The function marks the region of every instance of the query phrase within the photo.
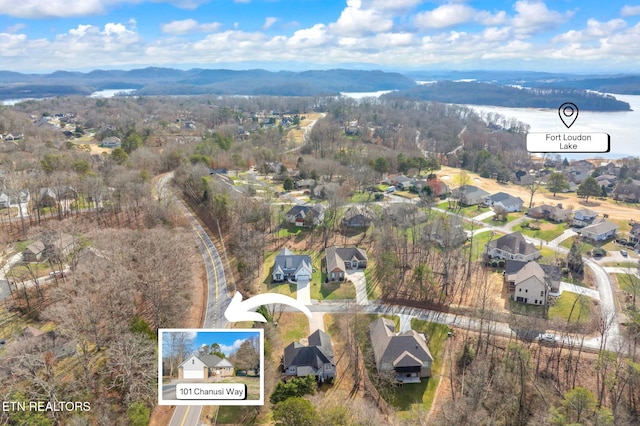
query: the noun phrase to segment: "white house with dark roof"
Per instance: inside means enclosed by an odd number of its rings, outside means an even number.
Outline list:
[[[296,255],[287,248],[285,248],[276,255],[272,269],[272,279],[276,282],[281,282],[287,280],[297,281],[304,280],[310,281],[312,274],[311,257],[308,255]]]
[[[314,204],[312,205],[297,205],[291,208],[285,215],[286,222],[300,226],[315,226],[322,222],[324,218],[325,207],[321,204]]]
[[[194,354],[188,358],[181,364],[178,367],[178,374],[180,379],[206,379],[213,376],[217,376],[224,377],[233,375],[233,365],[227,360],[211,354]]]
[[[635,223],[629,232],[629,241],[637,246],[640,242],[640,223]]]
[[[488,242],[485,249],[485,253],[489,258],[493,258],[517,260],[526,262],[537,259],[541,256],[540,250],[533,244],[526,241],[523,235],[519,232],[515,232],[503,236],[495,240],[492,240]]]
[[[509,287],[512,292],[512,299],[518,302],[537,305],[546,305],[548,300],[548,295],[551,290],[551,276],[548,276],[544,269],[536,261],[521,263],[515,272],[505,273],[505,280],[509,283]]]
[[[501,208],[508,212],[513,212],[522,211],[523,204],[523,200],[521,198],[513,196],[504,192],[499,192],[485,197],[483,202],[486,206],[496,208]]]
[[[472,185],[463,185],[459,187],[452,190],[451,197],[458,200],[461,204],[469,206],[470,205],[474,205],[483,204],[484,198],[490,195],[487,191],[482,190],[482,189]]]
[[[290,343],[284,350],[283,363],[284,374],[288,376],[305,377],[311,375],[315,376],[319,382],[332,381],[335,377],[336,371],[333,351],[331,341],[328,335],[321,330],[317,330],[308,337],[308,345],[305,346],[297,342]]]
[[[327,279],[330,281],[340,281],[344,280],[348,272],[354,270],[362,269],[366,268],[368,260],[365,250],[355,247],[347,247],[341,248],[334,246],[326,248],[325,253]]]
[[[600,221],[592,223],[592,224],[582,228],[579,232],[582,237],[594,241],[603,241],[616,236],[619,226],[616,224],[606,219],[601,219]]]
[[[341,224],[343,227],[356,228],[364,228],[369,227],[372,223],[374,219],[374,215],[373,211],[369,208],[365,206],[352,206],[347,209],[342,219]]]
[[[584,227],[592,224],[598,215],[598,213],[594,211],[584,208],[574,211],[573,221],[572,222],[572,226],[577,227]]]
[[[425,335],[412,330],[396,334],[394,321],[384,318],[378,318],[370,324],[370,336],[373,348],[376,367],[379,374],[391,373],[395,375],[395,381],[402,383],[419,383],[423,377],[430,377],[433,358],[428,348]]]

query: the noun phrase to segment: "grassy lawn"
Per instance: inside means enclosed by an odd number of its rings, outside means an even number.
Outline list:
[[[518,302],[513,300],[509,300],[510,309],[513,314],[521,315],[539,318],[544,318],[544,307],[542,306]]]
[[[284,224],[276,230],[275,234],[278,238],[301,237],[304,232],[309,230],[305,228],[289,224]]]
[[[311,299],[328,300],[355,299],[356,293],[354,284],[349,281],[339,282],[331,282],[325,283],[324,280],[326,274],[322,273],[320,282],[312,281],[311,292]]]
[[[587,323],[590,321],[591,307],[591,299],[585,296],[581,296],[575,293],[567,292],[565,291],[556,301],[555,305],[550,306],[549,311],[549,319],[559,319],[567,321],[571,314],[571,322],[578,323]]]
[[[381,296],[381,287],[378,282],[375,278],[375,260],[369,257],[367,267],[364,271],[365,276],[366,280],[367,294],[368,299],[371,300],[379,299]]]
[[[349,200],[350,203],[365,203],[374,201],[374,193],[370,192],[366,191],[368,192],[357,192],[352,195]]]
[[[28,280],[33,279],[31,271],[38,277],[43,277],[48,276],[49,272],[51,272],[51,268],[48,262],[41,262],[39,263],[30,263],[27,265],[22,264],[16,265],[9,270],[8,274],[9,276],[18,280]]]
[[[17,242],[15,246],[17,252],[22,252],[30,245],[35,241],[33,240],[27,240],[25,241]]]
[[[622,290],[628,293],[633,293],[635,286],[636,292],[640,292],[640,279],[636,276],[631,274],[617,273],[615,275],[621,289]]]
[[[284,313],[278,323],[278,330],[282,338],[282,343],[285,347],[293,341],[298,341],[309,336],[309,320],[303,313]]]
[[[482,258],[485,248],[486,244],[493,238],[494,239],[498,238],[502,235],[489,232],[482,232],[473,236],[472,247],[471,246],[472,254],[472,260],[476,261]]]
[[[489,207],[469,206],[461,209],[458,213],[460,215],[468,218],[472,218],[481,214],[487,212],[491,210]]]
[[[419,195],[408,191],[397,191],[393,194],[404,198],[411,199],[419,198]]]
[[[413,319],[410,326],[416,331],[424,333],[428,340],[428,346],[434,360],[432,364],[432,374],[430,378],[424,379],[418,384],[409,384],[401,386],[395,389],[393,394],[394,398],[392,403],[400,412],[398,413],[400,417],[406,416],[413,406],[420,406],[426,410],[430,410],[439,384],[443,366],[443,357],[447,339],[448,333],[451,329],[445,325]]]
[[[493,216],[489,218],[484,219],[483,222],[486,223],[493,225],[497,225],[500,226],[505,225],[514,220],[518,218],[522,217],[523,213],[519,212],[515,212],[513,213],[508,213],[507,216],[506,221],[501,221],[495,220],[496,216]]]
[[[527,236],[540,239],[546,241],[550,241],[561,235],[566,229],[564,222],[559,224],[552,223],[545,221],[540,221],[538,225],[541,228],[538,230],[534,230],[527,228],[523,226],[526,222],[516,225],[513,229],[513,231],[518,231]],[[533,220],[527,223],[533,224]]]

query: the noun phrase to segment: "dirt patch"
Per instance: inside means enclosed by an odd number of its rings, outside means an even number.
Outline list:
[[[174,412],[175,407],[171,406],[156,406],[153,410],[150,417],[149,426],[164,426],[169,424]]]
[[[631,218],[637,217],[640,211],[640,206],[618,203],[613,200],[589,200],[587,204],[584,199],[580,198],[574,193],[569,193],[554,197],[552,193],[546,192],[543,188],[534,195],[533,200],[533,205],[550,204],[555,205],[561,199],[564,208],[578,209],[584,206],[591,208],[596,206],[599,214],[608,214],[610,219],[617,219],[627,221]],[[526,188],[512,183],[506,184],[502,184],[492,179],[479,177],[476,173],[464,171],[475,184],[482,189],[491,193],[500,192],[505,192],[523,199],[525,203],[525,207],[528,207],[531,194]],[[461,174],[462,170],[450,167],[443,166],[441,170],[436,173],[443,180],[445,175],[450,178]]]

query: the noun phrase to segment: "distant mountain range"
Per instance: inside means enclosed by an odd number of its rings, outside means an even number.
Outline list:
[[[24,74],[0,70],[0,100],[75,95],[87,95],[100,90],[136,89],[136,95],[196,95],[207,94],[230,95],[315,96],[336,95],[342,92],[359,92],[398,91],[394,96],[400,95],[443,102],[526,107],[542,107],[557,103],[557,99],[550,100],[551,93],[561,96],[569,95],[590,100],[580,108],[599,110],[629,110],[628,104],[607,98],[601,102],[595,96],[585,94],[587,90],[624,94],[640,94],[640,76],[585,76],[531,72],[485,71],[411,72],[407,73],[340,69],[295,72],[289,71],[274,72],[258,69],[240,71],[220,69],[200,69],[182,70],[167,68],[151,67],[131,70],[97,70],[86,73],[78,72],[58,71],[48,74]],[[462,93],[470,87],[463,85],[470,81],[488,84],[482,87],[481,93],[476,92]],[[417,86],[416,81],[448,81],[447,86]],[[536,97],[526,91],[514,92],[513,85],[535,88]],[[516,95],[517,100],[505,105],[505,101]],[[433,91],[442,88],[436,96]],[[541,101],[546,97],[548,102]]]

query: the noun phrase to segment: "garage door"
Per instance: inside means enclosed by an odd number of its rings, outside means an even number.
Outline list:
[[[203,370],[184,370],[183,373],[183,378],[188,379],[202,379],[204,378],[204,374]]]

